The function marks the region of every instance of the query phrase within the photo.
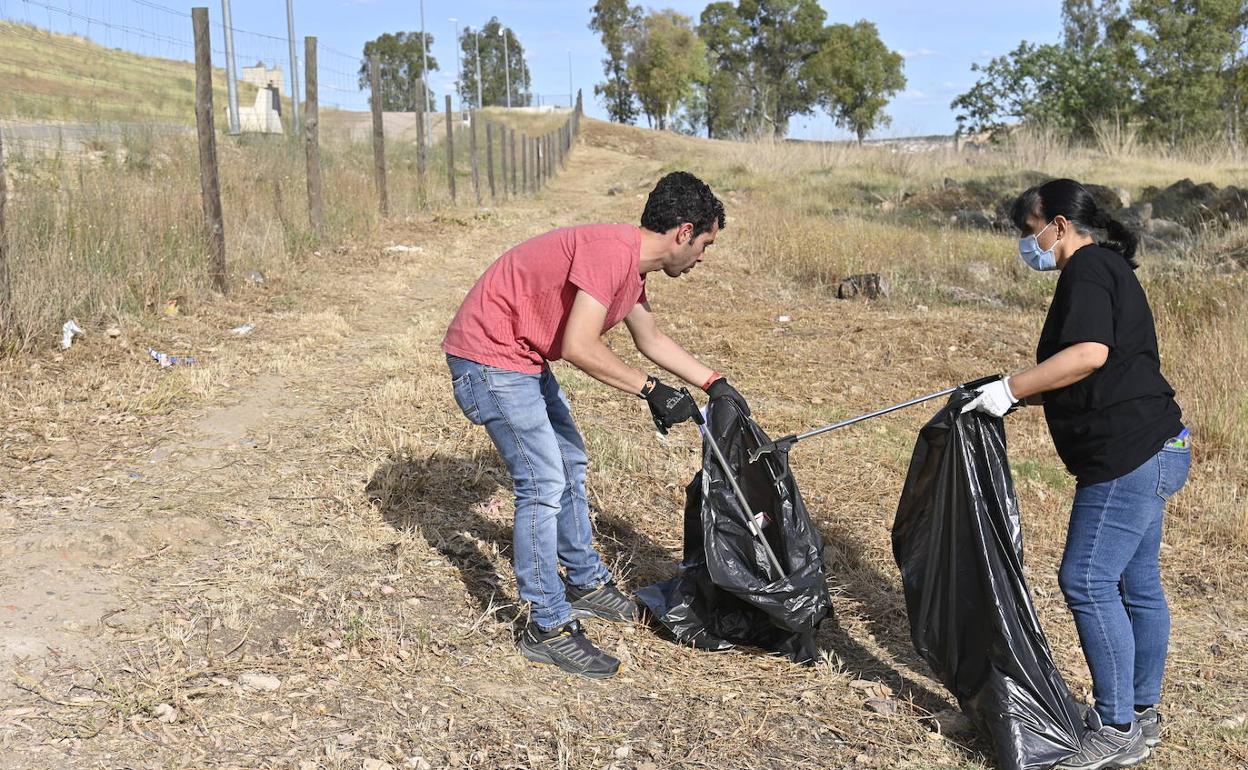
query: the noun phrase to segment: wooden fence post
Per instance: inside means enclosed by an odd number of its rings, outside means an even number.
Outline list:
[[[426,115],[428,100],[423,80],[419,80],[416,86],[417,103],[415,112],[417,140],[417,177],[419,205],[423,207],[428,203],[427,174]]]
[[[208,10],[205,6],[192,9],[195,50],[196,82],[196,99],[195,103],[200,167],[202,204],[208,235],[209,271],[215,288],[222,293],[228,292],[223,215],[220,193],[215,136],[212,83],[211,45]]]
[[[447,139],[447,158],[448,182],[452,203],[456,203],[455,168],[454,133],[452,114],[452,103],[450,94],[445,94],[445,115]]]
[[[380,75],[380,64],[377,58],[372,57],[369,64],[371,93],[370,97],[373,127],[373,142],[375,169],[375,182],[379,198],[379,211],[383,217],[389,216],[389,210],[384,139],[383,104]]]
[[[494,164],[493,139],[493,124],[486,121],[486,161],[488,181],[492,203],[496,200],[496,186]]]
[[[0,129],[0,342],[6,332],[10,332],[11,314],[11,290],[10,271],[8,263],[7,232],[6,227],[5,210],[7,202],[7,182],[5,168],[5,159],[3,143],[3,129]]]
[[[519,194],[519,189],[517,183],[517,158],[516,135],[514,129],[508,129],[510,152],[510,164],[512,192],[513,196]]]
[[[305,87],[306,91],[304,121],[306,141],[307,188],[309,221],[314,230],[320,231],[323,226],[322,182],[319,146],[319,104],[317,70],[317,38],[309,35],[305,40]]]
[[[530,193],[529,172],[529,166],[530,142],[524,134],[521,134],[522,152],[522,172],[523,189],[525,194]]]
[[[480,207],[482,203],[482,198],[480,186],[479,164],[478,159],[476,126],[479,113],[478,111],[473,110],[469,112],[470,128],[470,133],[469,140],[471,164],[473,188],[477,206]]]
[[[499,160],[500,176],[500,187],[503,199],[510,197],[509,172],[509,167],[507,151],[508,144],[507,137],[508,130],[506,126],[500,124],[498,127],[499,139],[499,148],[500,156]]]

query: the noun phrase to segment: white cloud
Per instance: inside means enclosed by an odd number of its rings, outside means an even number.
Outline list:
[[[906,59],[923,58],[944,56],[941,52],[925,48],[914,50],[900,50],[899,53]]]

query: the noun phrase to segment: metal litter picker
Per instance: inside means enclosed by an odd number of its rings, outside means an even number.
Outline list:
[[[875,411],[848,419],[800,434],[791,434],[760,446],[750,452],[749,460],[752,464],[765,454],[773,452],[788,452],[794,444],[802,440],[838,429],[951,394],[959,389],[972,390],[1001,378],[1001,375],[992,375],[900,403]]]

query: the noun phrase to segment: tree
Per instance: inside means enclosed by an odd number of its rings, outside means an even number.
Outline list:
[[[902,56],[884,45],[874,24],[862,20],[853,25],[837,24],[828,28],[827,39],[818,53],[807,62],[805,74],[820,105],[833,117],[837,125],[854,132],[860,144],[871,130],[891,122],[884,110],[891,96],[906,86]]]
[[[1237,60],[1245,14],[1242,0],[1132,0],[1130,8],[1135,23],[1142,77],[1140,88],[1140,110],[1147,135],[1176,144],[1186,139],[1206,137],[1224,128],[1229,83],[1234,84],[1233,65]]]
[[[424,72],[424,46],[432,46],[434,39],[431,34],[426,33],[423,47],[420,33],[412,32],[384,33],[365,44],[359,72],[359,89],[370,90],[370,61],[375,56],[380,62],[382,109],[389,111],[412,111],[416,109],[418,95],[417,86]],[[430,71],[439,69],[436,60],[431,54],[427,59]],[[434,101],[430,92],[430,102]]]
[[[1088,53],[1092,51],[1107,38],[1109,28],[1121,16],[1119,0],[1062,0],[1063,45],[1068,49],[1082,53]]]
[[[739,0],[736,11],[747,32],[745,47],[750,53],[749,70],[746,82],[752,93],[755,109],[769,134],[782,135],[786,134],[789,121],[794,115],[811,113],[814,103],[803,65],[820,51],[825,38],[824,22],[827,16],[816,0]]]
[[[678,105],[692,95],[695,83],[707,77],[706,47],[694,31],[689,18],[670,10],[652,12],[646,16],[629,52],[628,61],[628,73],[634,85],[636,96],[649,122],[661,130],[665,130]]]
[[[642,11],[640,7],[629,5],[628,0],[598,0],[593,7],[589,28],[599,34],[607,54],[603,66],[606,82],[594,85],[595,95],[602,97],[611,120],[620,123],[631,123],[639,114],[634,100],[634,89],[630,79],[628,64],[628,56],[631,44],[642,24]]]
[[[461,33],[459,42],[463,58],[463,74],[460,86],[460,97],[463,103],[474,106],[504,106],[508,103],[507,96],[508,73],[510,77],[512,106],[528,106],[532,100],[529,75],[523,46],[510,28],[504,28],[497,17],[492,17],[481,29],[479,33],[466,28]],[[480,63],[483,105],[477,105],[477,69],[478,39],[480,50]]]
[[[983,74],[970,90],[954,99],[950,107],[960,112],[956,117],[960,132],[996,131],[1011,123],[1026,122],[1045,125],[1070,135],[1090,134],[1097,121],[1116,116],[1130,115],[1133,109],[1134,89],[1129,79],[1122,76],[1118,50],[1111,46],[1099,47],[1090,53],[1082,53],[1056,45],[1039,45],[1023,42],[1012,53],[992,59],[987,65],[972,64],[972,70]]]
[[[750,55],[748,44],[750,32],[732,2],[713,2],[703,10],[697,30],[707,49],[708,67],[706,78],[699,84],[701,92],[701,109],[697,114],[705,126],[708,138],[740,138],[754,132],[757,127],[757,117],[752,108],[751,90],[748,86]]]

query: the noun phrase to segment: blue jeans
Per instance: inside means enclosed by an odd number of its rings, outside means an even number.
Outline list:
[[[1167,446],[1136,469],[1120,478],[1077,488],[1058,581],[1074,618],[1092,678],[1096,709],[1105,724],[1130,724],[1133,720],[1133,704],[1158,704],[1168,648],[1171,617],[1160,580],[1159,557],[1165,504],[1186,482],[1190,467],[1190,449]]]
[[[529,603],[531,620],[546,631],[570,622],[572,610],[557,568],[562,564],[570,584],[580,588],[595,588],[611,580],[611,575],[593,546],[585,484],[587,457],[583,441],[575,425],[567,400],[548,367],[539,374],[524,374],[447,355],[455,400],[470,422],[484,426],[513,478],[515,498],[513,559],[520,599]]]

